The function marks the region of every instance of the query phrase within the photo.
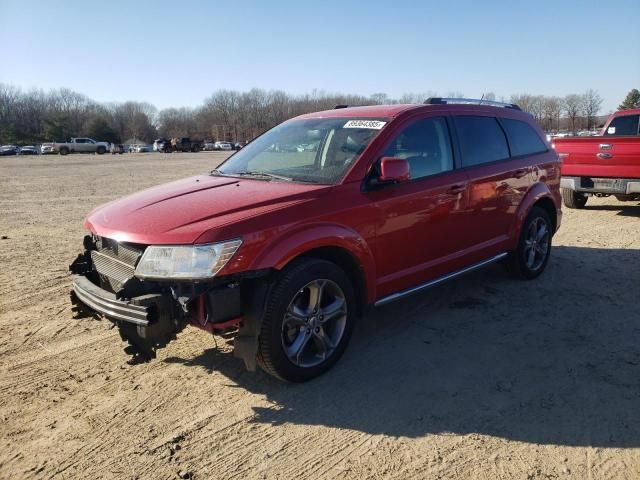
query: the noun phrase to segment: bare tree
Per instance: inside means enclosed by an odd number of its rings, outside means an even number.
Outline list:
[[[570,122],[572,132],[576,130],[576,122],[578,118],[582,111],[583,101],[580,95],[574,94],[570,94],[564,97],[562,107],[566,115]]]
[[[0,142],[34,142],[82,135],[104,136],[96,140],[117,139],[121,141],[134,138],[149,142],[158,134],[167,137],[192,136],[220,140],[247,141],[287,119],[308,112],[332,109],[338,104],[359,105],[406,103],[422,103],[426,98],[439,96],[436,92],[406,93],[396,99],[384,93],[376,93],[370,96],[342,94],[316,90],[300,95],[291,95],[279,90],[266,91],[256,88],[249,91],[218,90],[205,100],[200,108],[171,108],[160,111],[148,103],[131,101],[112,104],[100,104],[77,92],[64,88],[47,92],[35,89],[25,92],[13,86],[0,84]],[[603,101],[595,90],[589,90],[583,95],[567,95],[564,99],[525,93],[511,96],[511,101],[530,113],[548,130],[560,129],[562,114],[574,131],[585,116],[588,127],[592,126]],[[449,92],[446,97],[464,97],[461,92]],[[496,99],[492,91],[484,94],[486,100]]]
[[[587,129],[591,129],[592,126],[595,125],[595,118],[599,112],[602,106],[603,100],[597,91],[592,89],[588,89],[582,96],[582,108],[587,124]]]
[[[562,99],[558,97],[544,97],[543,102],[543,128],[548,131],[556,130],[556,131],[560,129],[560,118],[562,111]]]

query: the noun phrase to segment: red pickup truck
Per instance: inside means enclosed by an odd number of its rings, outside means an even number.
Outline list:
[[[561,170],[561,191],[564,205],[569,208],[584,208],[589,196],[605,196],[614,195],[619,201],[640,201],[640,108],[618,112],[610,116],[599,136],[574,138],[556,138],[553,143],[555,148],[563,162]]]

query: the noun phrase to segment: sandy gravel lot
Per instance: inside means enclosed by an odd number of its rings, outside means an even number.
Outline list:
[[[622,204],[613,199],[592,199],[585,211],[567,211],[546,273],[534,282],[516,282],[497,265],[368,314],[360,323],[344,358],[329,374],[305,385],[285,385],[260,372],[248,374],[224,341],[192,328],[186,330],[151,363],[128,367],[119,334],[105,322],[72,320],[68,296],[70,278],[66,267],[81,249],[83,216],[95,206],[138,189],[211,169],[225,156],[218,153],[0,158],[0,478],[55,478],[275,478],[370,479],[387,478],[640,479],[640,204]]]

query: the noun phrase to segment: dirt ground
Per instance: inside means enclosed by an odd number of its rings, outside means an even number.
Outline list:
[[[372,311],[360,322],[345,356],[331,372],[309,384],[286,385],[261,372],[247,373],[224,341],[193,328],[188,328],[151,363],[129,367],[118,332],[106,322],[73,320],[68,297],[70,282],[67,266],[81,249],[84,215],[95,206],[138,189],[212,169],[225,155],[219,153],[0,158],[0,478],[105,478],[376,479],[380,478],[559,479],[640,479],[640,204],[622,204],[613,199],[591,199],[585,211],[566,210],[547,271],[537,281],[513,281],[496,265],[395,304]]]

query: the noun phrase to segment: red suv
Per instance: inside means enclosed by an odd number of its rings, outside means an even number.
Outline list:
[[[344,352],[357,317],[369,306],[382,305],[501,259],[515,276],[531,280],[543,272],[549,257],[552,237],[560,225],[560,162],[533,118],[514,105],[466,100],[433,98],[421,105],[343,107],[293,118],[263,134],[210,173],[152,188],[95,209],[86,219],[85,251],[69,267],[74,274],[72,299],[79,315],[103,315],[116,324],[135,361],[147,360],[188,324],[216,333],[235,334],[234,352],[252,370],[257,365],[281,379],[297,382],[313,378],[330,368]]]

